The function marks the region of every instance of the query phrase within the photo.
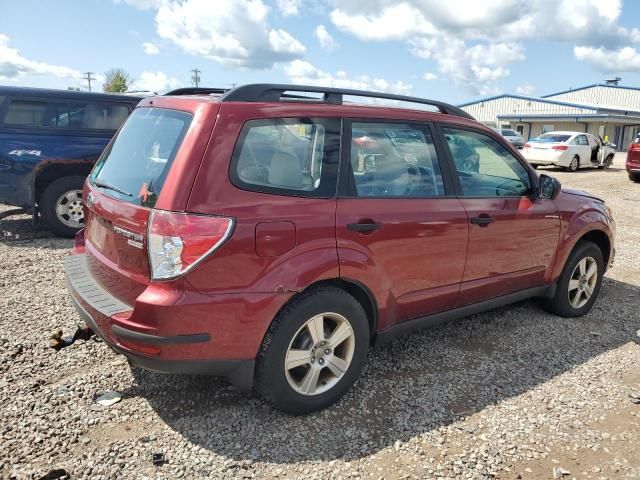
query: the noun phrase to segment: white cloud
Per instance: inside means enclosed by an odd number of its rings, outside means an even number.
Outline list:
[[[640,53],[634,47],[626,47],[616,50],[610,50],[602,47],[598,48],[579,46],[574,47],[574,55],[579,60],[588,62],[598,70],[607,73],[632,72],[640,72]]]
[[[323,49],[330,52],[336,49],[338,45],[334,38],[330,35],[325,26],[321,24],[322,25],[318,25],[314,31],[314,35]]]
[[[524,50],[520,42],[528,40],[561,42],[579,45],[583,48],[615,50],[613,57],[630,61],[635,57],[627,45],[640,43],[640,29],[620,26],[621,0],[510,0],[447,0],[403,0],[399,2],[388,0],[329,0],[333,7],[329,17],[337,28],[364,41],[405,41],[415,56],[436,61],[439,73],[452,79],[458,85],[474,93],[496,93],[499,89],[497,83],[510,75],[509,66],[525,59]],[[600,69],[609,68],[617,62],[612,59],[596,62]]]
[[[7,35],[0,33],[0,79],[7,80],[14,80],[23,75],[50,75],[63,78],[80,78],[83,74],[78,71],[64,66],[54,65],[27,59],[20,54],[18,50],[9,46],[9,38]]]
[[[276,4],[278,8],[284,16],[294,16],[299,14],[300,0],[277,0]]]
[[[260,69],[271,68],[276,62],[287,62],[300,57],[305,50],[305,46],[283,29],[270,29],[267,20],[269,9],[261,0],[238,1],[232,0],[218,0],[214,2],[207,0],[186,0],[182,2],[169,1],[159,8],[156,15],[157,33],[163,38],[173,42],[188,53],[212,59],[230,67],[244,67]]]
[[[418,57],[434,60],[438,66],[438,71],[444,76],[453,80],[455,85],[462,87],[476,95],[492,95],[500,92],[497,82],[509,76],[510,72],[508,64],[526,59],[521,45],[514,43],[486,44],[477,44],[469,49],[464,41],[443,34],[440,38],[415,39],[409,42],[413,53]]]
[[[535,91],[536,90],[534,86],[528,83],[518,85],[515,90],[517,94],[527,96],[532,96]]]
[[[144,52],[148,55],[156,55],[160,52],[158,47],[154,44],[150,42],[144,42],[142,45]]]
[[[428,72],[423,75],[423,79],[428,81],[432,81],[437,79],[438,77],[437,75],[431,72]]]
[[[162,93],[182,86],[182,83],[174,77],[168,77],[164,72],[157,72],[143,71],[139,78],[135,80],[130,89],[131,90],[141,90],[150,91],[158,93]]]
[[[158,8],[167,2],[164,0],[114,0],[116,4],[125,3],[130,6],[134,7],[141,10],[146,10],[154,8]]]
[[[362,75],[350,78],[345,71],[339,71],[334,75],[319,69],[310,63],[302,60],[294,60],[285,66],[284,70],[294,84],[312,85],[362,90],[372,90],[389,93],[407,95],[412,91],[412,86],[401,81],[395,82],[390,82],[381,78],[373,78],[367,75]]]

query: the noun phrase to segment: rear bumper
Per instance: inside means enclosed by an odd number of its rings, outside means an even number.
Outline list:
[[[640,173],[640,162],[631,162],[627,161],[625,165],[627,172],[632,173]]]
[[[244,391],[252,390],[255,359],[241,360],[175,360],[139,355],[135,354],[120,347],[112,342],[109,337],[105,335],[89,313],[72,294],[71,301],[76,310],[86,325],[108,345],[114,351],[125,356],[131,364],[152,371],[169,374],[207,375],[225,377],[235,386]],[[185,343],[202,341],[196,336],[164,337],[149,335],[146,341],[152,341],[156,344],[171,343]],[[139,337],[135,337],[138,332],[115,326],[111,329],[118,328],[120,334],[130,335],[140,341]]]
[[[551,153],[545,150],[539,150],[537,151],[529,149],[522,154],[529,163],[537,165],[546,165],[569,166],[571,161],[571,157],[563,153]]]
[[[233,384],[244,390],[251,389],[256,355],[268,326],[289,295],[275,294],[236,294],[206,295],[196,292],[181,290],[166,283],[152,284],[137,298],[133,307],[115,298],[93,278],[87,265],[85,254],[72,254],[65,261],[65,275],[73,304],[87,325],[115,351],[126,356],[133,364],[150,370],[167,373],[204,374],[227,377]]]

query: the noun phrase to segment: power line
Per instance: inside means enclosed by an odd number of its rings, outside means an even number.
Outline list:
[[[202,72],[196,68],[195,68],[190,71],[194,73],[195,74],[191,77],[192,83],[193,83],[195,87],[199,87],[200,81],[200,75],[198,75]]]
[[[95,78],[91,76],[95,73],[93,72],[85,72],[84,75],[86,76],[82,77],[88,82],[88,89],[90,93],[91,91],[91,81],[96,79]]]

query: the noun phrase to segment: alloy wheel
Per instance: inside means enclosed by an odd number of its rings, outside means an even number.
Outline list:
[[[576,309],[583,307],[589,300],[592,296],[598,279],[598,266],[595,259],[591,257],[585,257],[578,262],[570,278],[568,288],[568,296],[570,305]]]
[[[81,228],[84,222],[84,217],[82,201],[82,190],[71,190],[64,193],[58,197],[55,208],[57,218],[66,226],[74,228]]]
[[[355,348],[355,334],[349,321],[342,315],[331,312],[326,312],[315,316],[308,320],[294,335],[286,352],[284,364],[285,375],[288,383],[293,390],[302,395],[316,395],[326,392],[336,385],[348,370],[352,360]]]

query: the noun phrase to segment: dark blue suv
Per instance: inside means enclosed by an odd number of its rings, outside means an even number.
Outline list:
[[[82,189],[84,180],[104,148],[141,98],[136,96],[16,87],[0,87],[0,203],[21,207],[33,213],[35,219],[40,215],[50,230],[61,236],[72,236],[83,226]]]

